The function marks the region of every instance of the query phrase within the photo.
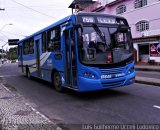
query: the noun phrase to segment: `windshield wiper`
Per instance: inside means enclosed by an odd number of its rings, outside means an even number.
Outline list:
[[[106,43],[105,35],[104,35],[96,24],[92,24],[92,25],[94,29],[101,39],[103,43],[103,44],[107,44]]]

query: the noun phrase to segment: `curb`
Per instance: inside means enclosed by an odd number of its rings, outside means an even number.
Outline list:
[[[160,66],[143,66],[137,65],[139,66],[135,65],[135,69],[137,70],[146,71],[156,71],[160,72]]]
[[[15,92],[15,93],[8,89],[7,87],[0,83],[0,130],[11,130],[16,129],[14,130],[23,129],[31,130],[36,129],[48,129],[59,130],[63,130],[59,126],[44,115],[38,111],[33,107],[32,106],[34,105],[29,105],[33,103],[31,103],[24,98],[23,96],[18,93]]]
[[[153,71],[160,72],[160,69],[156,69],[146,68],[136,68],[137,72],[138,70],[141,71]]]
[[[145,77],[136,76],[135,82],[138,83],[144,84],[157,86],[160,87],[160,80],[158,79]]]
[[[135,80],[136,83],[144,84],[157,86],[160,87],[160,84],[159,83],[147,82],[139,80]]]

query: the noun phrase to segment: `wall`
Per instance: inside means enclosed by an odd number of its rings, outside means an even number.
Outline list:
[[[137,9],[134,8],[134,4],[135,0],[126,0],[128,1],[124,1],[117,4],[115,4],[111,6],[107,6],[105,10],[103,10],[104,13],[108,13],[110,14],[117,15],[116,12],[116,8],[120,5],[126,5],[127,11],[124,13],[119,15],[124,17],[128,20],[129,24],[131,27],[133,37],[140,37],[142,36],[142,32],[137,32],[136,29],[135,24],[140,21],[142,20],[146,20],[150,22],[149,23],[150,29],[148,30],[156,30],[158,26],[160,29],[160,16],[158,15],[152,15],[154,14],[158,14],[160,11],[160,1],[158,0],[148,0],[148,5]]]

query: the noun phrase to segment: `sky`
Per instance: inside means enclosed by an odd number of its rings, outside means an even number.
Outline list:
[[[74,0],[0,0],[0,7],[1,9],[5,8],[5,11],[0,11],[0,49],[8,40],[9,39],[22,39],[47,26],[57,21],[66,16],[71,14],[72,11],[68,7],[71,3]],[[7,44],[4,48],[5,50],[9,48]]]

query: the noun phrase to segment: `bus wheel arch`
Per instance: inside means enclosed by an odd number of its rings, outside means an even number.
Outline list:
[[[62,82],[60,74],[56,69],[53,69],[52,72],[51,76],[52,80],[52,83],[56,90],[56,91],[61,92],[63,92],[64,88],[62,86]]]

